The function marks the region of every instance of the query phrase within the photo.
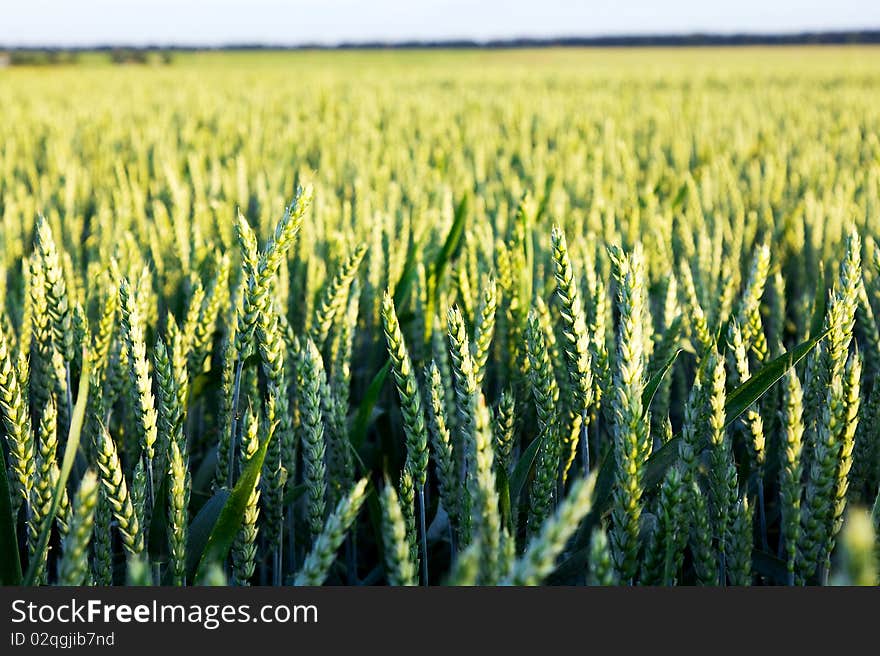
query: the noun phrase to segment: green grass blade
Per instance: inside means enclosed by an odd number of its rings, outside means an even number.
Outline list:
[[[502,524],[510,529],[512,527],[511,514],[512,509],[511,506],[510,485],[507,471],[503,468],[499,468],[497,473],[496,482],[496,487],[499,499],[499,510],[501,514]]]
[[[365,440],[367,431],[371,422],[374,408],[380,395],[390,369],[390,360],[386,360],[385,364],[376,374],[370,384],[360,404],[354,420],[350,436],[350,441],[356,452],[361,448]]]
[[[729,426],[750,406],[785,375],[787,371],[799,362],[828,334],[827,330],[818,334],[786,353],[769,362],[754,375],[728,395],[725,408],[726,416],[725,426]]]
[[[643,412],[645,416],[648,413],[653,399],[663,380],[673,366],[676,360],[682,351],[680,347],[670,356],[660,369],[649,380],[642,394]]]
[[[682,183],[678,191],[674,197],[671,202],[671,208],[673,211],[678,209],[684,202],[687,197],[688,193],[688,187],[687,183]]]
[[[732,392],[728,397],[725,408],[726,414],[725,425],[729,426],[750,406],[754,403],[777,382],[792,367],[802,360],[827,335],[826,331],[802,343],[790,351],[769,362],[751,378]],[[643,483],[646,490],[652,489],[661,483],[668,469],[677,461],[681,437],[680,433],[651,455],[647,463]],[[606,457],[601,466],[597,479],[594,497],[594,508],[585,525],[589,527],[609,508],[614,480],[614,457]],[[581,549],[570,557],[585,563],[587,542],[589,538],[589,532],[585,530],[578,536],[577,547]]]
[[[459,243],[463,234],[469,203],[469,197],[466,193],[461,199],[456,207],[453,223],[448,234],[441,250],[436,257],[432,270],[435,281],[440,281],[447,265],[457,249]]]
[[[248,461],[244,467],[237,483],[222,508],[201,555],[194,580],[199,580],[204,572],[204,568],[213,563],[222,563],[227,556],[242,523],[249,499],[254,490],[265,459],[268,446],[275,431],[272,431],[267,439],[262,442],[257,451]]]
[[[408,245],[408,249],[407,256],[402,273],[395,287],[393,296],[395,305],[399,307],[403,305],[417,273],[417,253],[421,252],[421,245],[416,244],[411,241]]]
[[[826,310],[827,297],[825,287],[824,267],[820,263],[811,319],[809,333],[811,337],[819,334],[823,327]]]
[[[539,450],[543,441],[541,435],[532,441],[520,457],[510,477],[509,490],[509,501],[512,502],[519,499],[529,474],[536,459]]]
[[[209,538],[219,516],[231,493],[228,489],[221,488],[206,502],[202,506],[188,528],[188,536],[186,556],[187,560],[187,580],[193,580]]]

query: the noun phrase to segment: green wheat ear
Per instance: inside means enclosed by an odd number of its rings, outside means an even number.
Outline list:
[[[187,369],[190,376],[195,376],[202,372],[205,360],[209,356],[215,329],[225,307],[229,300],[229,277],[231,269],[231,260],[228,254],[221,255],[216,265],[216,272],[206,291],[205,297],[199,309],[199,315],[193,333],[193,338],[187,363]]]
[[[382,535],[388,584],[394,586],[410,586],[416,584],[416,565],[412,558],[412,552],[409,540],[407,536],[407,528],[395,488],[386,477],[385,485],[380,498],[382,509]]]
[[[804,425],[803,420],[803,393],[799,379],[794,371],[789,371],[784,380],[783,419],[783,437],[781,447],[781,460],[779,485],[783,544],[785,551],[789,585],[794,585],[797,557],[797,548],[800,532],[801,484]]]
[[[538,419],[539,437],[542,441],[538,456],[535,475],[530,490],[530,500],[528,525],[531,536],[535,534],[551,511],[555,499],[561,449],[559,443],[556,408],[559,398],[559,392],[546,347],[544,328],[540,323],[536,312],[530,313],[526,334],[527,349],[530,365],[530,381]]]
[[[430,405],[429,410],[429,424],[439,489],[442,503],[450,519],[451,531],[455,532],[458,528],[459,516],[459,482],[458,469],[450,431],[446,423],[444,384],[440,370],[435,361],[432,361],[426,374],[429,384]]]
[[[89,564],[88,560],[89,546],[93,531],[95,512],[98,501],[99,491],[98,479],[97,474],[89,468],[82,478],[73,506],[73,514],[69,531],[63,543],[63,553],[59,569],[59,583],[62,585],[79,586],[84,584],[89,571]]]
[[[697,484],[693,483],[691,489],[685,491],[690,497],[690,506],[692,513],[690,545],[696,577],[698,584],[706,586],[717,586],[719,581],[718,556],[713,546],[712,539],[712,531],[709,512],[704,494]]]
[[[41,217],[37,227],[37,247],[43,262],[43,269],[45,277],[47,307],[52,329],[52,340],[55,348],[68,364],[74,357],[74,348],[72,324],[72,313],[64,276],[57,248],[48,221]]]
[[[708,420],[710,464],[709,481],[709,507],[711,514],[713,532],[721,559],[719,576],[721,583],[725,583],[726,560],[732,548],[729,543],[735,517],[733,513],[738,494],[738,481],[731,440],[725,429],[726,413],[726,376],[723,360],[713,347],[706,356],[706,368],[709,387],[708,406],[705,411]]]
[[[478,540],[475,540],[461,553],[454,564],[447,581],[447,585],[456,587],[471,586],[477,585],[480,572],[481,560],[481,555],[484,549]]]
[[[618,586],[618,579],[605,527],[601,525],[595,528],[591,537],[590,544],[589,566],[587,578],[588,584],[594,586]]]
[[[753,529],[753,511],[748,502],[748,497],[743,497],[732,509],[732,517],[727,542],[729,550],[727,557],[728,574],[732,585],[743,586],[751,585],[752,577],[752,571]]]
[[[682,564],[689,526],[682,477],[678,469],[674,467],[669,469],[661,487],[656,512],[657,524],[647,546],[644,559],[641,582],[645,584],[670,586],[675,585]]]
[[[312,339],[320,350],[326,341],[334,320],[344,311],[349,295],[349,290],[357,274],[358,269],[367,251],[366,244],[359,244],[341,265],[339,269],[325,289],[315,313],[312,323]]]
[[[144,551],[144,538],[141,528],[123,472],[115,443],[105,428],[99,433],[97,444],[97,464],[107,500],[117,521],[117,527],[121,536],[123,546],[129,554],[135,556]]]
[[[417,490],[423,490],[426,483],[428,461],[427,432],[424,420],[422,398],[409,353],[406,346],[391,296],[386,292],[383,298],[381,316],[393,375],[398,393],[406,438],[407,454],[407,468],[411,471]]]
[[[41,414],[38,432],[37,457],[37,467],[31,502],[31,515],[28,525],[28,537],[29,557],[38,557],[33,550],[36,548],[43,519],[50,511],[55,489],[55,484],[60,474],[56,455],[58,443],[57,434],[57,411],[54,396],[52,396]],[[59,513],[55,518],[62,536],[67,533],[67,513],[69,509],[68,489],[62,488]],[[45,561],[37,571],[36,582],[45,583],[46,574]],[[45,560],[49,553],[45,553],[40,556]]]
[[[645,349],[644,318],[647,312],[646,277],[643,253],[640,247],[625,255],[619,248],[610,248],[609,253],[614,267],[614,276],[618,286],[618,305],[619,315],[617,366],[615,373],[615,384],[611,401],[614,415],[614,451],[616,463],[616,481],[610,538],[617,568],[622,582],[631,581],[637,572],[643,488],[642,480],[645,463],[650,454],[651,444],[648,421],[643,412],[642,395],[645,383]]]
[[[315,541],[301,569],[294,578],[294,586],[317,586],[323,584],[336,553],[344,538],[346,533],[354,522],[359,510],[365,499],[365,493],[368,479],[364,478],[357,483],[344,498],[340,500],[335,509],[328,519],[322,531]]]
[[[186,584],[186,547],[188,532],[188,510],[190,495],[187,458],[176,441],[171,441],[169,461],[168,505],[169,562],[173,583],[179,586]]]
[[[579,415],[583,424],[581,431],[582,448],[584,451],[585,463],[589,468],[589,446],[585,443],[587,432],[586,423],[590,407],[593,402],[593,379],[592,358],[590,352],[590,340],[587,329],[586,320],[564,233],[555,225],[551,232],[552,254],[559,310],[562,320],[562,333],[564,338],[566,361],[570,386],[575,391],[576,400],[574,407],[575,414]]]
[[[271,303],[271,289],[272,283],[282,263],[300,231],[305,213],[312,202],[312,188],[298,188],[295,198],[276,225],[273,235],[261,253],[257,253],[257,245],[256,236],[245,218],[239,212],[237,226],[239,243],[241,248],[243,266],[246,276],[246,286],[242,301],[242,309],[238,316],[238,324],[236,332],[236,350],[240,357],[247,355],[250,340],[253,334],[259,314],[269,310]]]
[[[799,548],[802,580],[823,582],[827,579],[835,536],[843,510],[841,490],[847,486],[859,399],[853,374],[861,369],[860,355],[848,356],[853,333],[861,268],[860,239],[856,233],[851,233],[847,239],[847,248],[831,297],[825,321],[828,336],[815,360],[812,373],[815,381],[811,402],[819,404],[815,430],[811,432],[810,469],[802,507],[802,525]]]
[[[576,481],[572,486],[568,495],[560,504],[554,516],[547,519],[540,531],[530,541],[523,556],[515,562],[511,582],[515,585],[538,585],[553,571],[557,557],[561,553],[569,539],[578,528],[582,519],[589,513],[592,506],[591,500],[595,484],[595,474],[590,477]]]
[[[409,469],[404,468],[400,475],[399,484],[399,495],[401,511],[403,516],[406,536],[411,560],[418,563],[419,557],[418,536],[417,532],[415,508],[416,500],[416,493],[415,486],[412,475]]]
[[[35,447],[26,405],[17,370],[6,340],[5,331],[0,330],[0,410],[10,456],[10,468],[12,472],[15,495],[13,501],[16,509],[23,500],[26,505],[30,503],[31,491],[33,486],[36,466]]]
[[[231,550],[232,558],[232,584],[242,586],[249,585],[255,571],[257,550],[260,488],[258,475],[254,489],[247,501],[242,524],[237,534]],[[260,422],[258,415],[252,409],[246,416],[241,446],[241,459],[243,467],[257,453],[260,442],[259,430]]]
[[[493,426],[494,436],[494,444],[497,468],[506,472],[510,469],[511,457],[515,439],[515,423],[516,419],[515,396],[511,390],[507,389],[502,392],[495,410]]]
[[[490,349],[495,329],[499,292],[494,278],[489,278],[483,285],[472,347],[473,355],[475,379],[477,387],[482,387],[483,382],[490,353]]]
[[[36,253],[28,260],[29,272],[29,286],[30,370],[28,381],[28,395],[33,405],[37,408],[44,407],[52,393],[58,391],[58,372],[55,367],[57,352],[53,345],[53,336],[46,294],[45,267],[41,257]]]
[[[877,538],[876,531],[869,513],[862,509],[850,508],[847,513],[840,539],[842,565],[839,572],[831,582],[835,585],[860,586],[876,586],[880,580],[880,569],[878,569]]]
[[[844,426],[842,431],[839,458],[834,495],[834,504],[832,512],[832,527],[827,551],[830,555],[834,549],[834,541],[842,526],[849,487],[850,471],[852,466],[856,432],[859,420],[859,412],[861,403],[860,388],[862,376],[862,357],[857,348],[850,356],[846,365],[844,385],[844,401],[845,405]]]
[[[739,321],[743,327],[742,334],[744,346],[753,353],[758,362],[762,362],[767,359],[769,352],[760,311],[760,305],[770,268],[770,250],[768,244],[764,243],[757,247],[749,272],[739,311]]]
[[[123,334],[129,365],[130,389],[132,402],[136,415],[141,446],[151,468],[155,453],[154,449],[158,434],[157,417],[150,373],[146,355],[146,344],[144,340],[144,320],[140,310],[132,294],[130,285],[127,280],[123,280],[119,287],[121,318],[121,329]],[[151,472],[147,473],[151,480]]]
[[[266,381],[266,393],[264,397],[264,420],[270,428],[267,432],[277,433],[277,438],[270,441],[263,470],[264,494],[262,498],[267,540],[272,544],[278,559],[282,548],[283,502],[283,493],[287,478],[295,478],[295,439],[292,417],[289,408],[288,378],[285,368],[285,345],[281,331],[279,313],[272,307],[260,312],[257,321],[256,334],[261,365]],[[310,427],[309,443],[320,447],[320,468],[323,473],[323,454],[324,446],[320,391],[324,381],[322,368],[313,372],[308,379],[318,388],[316,393],[310,386],[312,408],[310,418],[315,424]],[[320,480],[314,479],[310,488],[309,499],[313,530],[317,530],[323,521],[324,505],[324,476],[321,472]],[[315,476],[313,459],[307,461],[307,476]],[[303,454],[313,458],[316,454],[312,449]],[[320,365],[320,356],[316,363],[310,363],[312,369]],[[320,427],[320,435],[315,433]]]
[[[350,391],[352,379],[352,351],[355,341],[359,308],[359,290],[355,281],[343,320],[336,322],[331,338],[330,357],[330,367],[327,392],[324,397],[325,407],[324,411],[328,429],[328,447],[327,458],[329,479],[331,483],[329,502],[334,506],[354,482],[355,470],[355,455],[349,438],[348,423],[348,415],[351,399]]]
[[[483,585],[497,582],[497,571],[501,540],[501,526],[494,468],[494,459],[489,412],[482,394],[477,388],[473,368],[473,363],[464,319],[458,307],[452,307],[447,314],[447,329],[454,381],[459,423],[459,443],[465,455],[467,499],[471,513],[470,518],[463,512],[463,534],[481,542],[483,557],[480,574]]]
[[[324,524],[326,489],[326,473],[325,456],[326,446],[322,408],[322,391],[326,385],[326,377],[321,356],[313,341],[309,339],[304,345],[299,362],[300,369],[299,375],[303,383],[300,394],[304,472],[306,487],[306,501],[308,512],[308,523],[311,539],[316,539],[323,529]]]
[[[93,556],[92,561],[92,579],[95,586],[108,586],[113,584],[113,538],[111,530],[112,512],[106,497],[106,492],[100,484],[99,496],[95,513],[92,543]]]

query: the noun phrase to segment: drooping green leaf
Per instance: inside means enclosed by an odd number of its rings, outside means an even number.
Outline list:
[[[373,410],[378,400],[390,369],[390,360],[386,360],[385,364],[376,374],[370,384],[360,404],[356,414],[350,435],[351,443],[356,453],[362,447],[372,418]]]
[[[744,383],[728,394],[725,407],[726,415],[726,427],[732,423],[768,390],[785,375],[785,373],[799,362],[828,334],[827,330],[817,334],[788,352],[767,363],[753,376]]]
[[[509,492],[509,497],[511,502],[519,499],[529,474],[533,466],[540,448],[543,442],[543,436],[539,436],[534,439],[525,450],[520,457],[510,477]]]
[[[194,580],[198,580],[204,572],[204,568],[213,563],[221,563],[225,560],[243,521],[249,499],[254,490],[265,459],[268,445],[276,431],[271,431],[268,438],[262,441],[256,452],[245,464],[237,483],[220,511],[200,558]]]
[[[191,486],[191,494],[194,496],[200,496],[206,499],[210,497],[212,493],[211,487],[216,473],[218,453],[215,445],[203,457],[198,467],[192,475]]]
[[[512,526],[511,519],[511,505],[510,486],[507,471],[503,468],[499,468],[496,480],[496,488],[499,500],[499,510],[501,515],[502,525],[508,527],[509,530]]]
[[[809,336],[811,337],[819,334],[824,324],[826,310],[827,298],[825,283],[824,266],[820,261],[818,272],[817,284],[813,304],[813,310],[810,323],[809,331]]]
[[[678,209],[684,202],[687,197],[688,193],[688,186],[686,183],[682,183],[682,184],[671,203],[671,209],[674,211]]]
[[[548,175],[545,181],[543,194],[535,213],[535,222],[538,223],[544,218],[547,212],[547,208],[551,198],[555,181],[555,175]]]
[[[649,411],[654,398],[663,380],[670,370],[683,349],[680,348],[675,350],[663,365],[650,379],[644,389],[642,394],[643,414],[646,415]]]
[[[755,375],[728,394],[725,406],[725,427],[730,426],[744,412],[784,376],[787,371],[799,362],[827,335],[827,331],[802,343],[790,351],[765,364]],[[677,435],[654,453],[648,461],[645,473],[644,484],[646,488],[653,488],[661,482],[667,470],[677,459],[681,436]]]
[[[416,276],[417,266],[417,253],[421,252],[421,246],[417,244],[409,242],[407,256],[402,273],[394,289],[393,299],[396,306],[402,306]]]
[[[439,283],[446,267],[456,250],[463,234],[469,205],[469,196],[464,194],[456,207],[453,222],[442,248],[436,257],[432,269],[433,279]]]
[[[228,489],[221,488],[206,502],[202,506],[189,526],[186,555],[187,561],[186,567],[188,580],[193,580],[201,557],[204,551],[210,535],[225,504],[231,493]]]
[[[534,286],[534,237],[533,233],[534,217],[531,211],[531,200],[528,195],[521,200],[517,216],[517,220],[521,225],[522,232],[524,238],[523,245],[525,261],[525,270],[520,272],[520,290],[521,298],[526,299],[531,299],[533,294]]]
[[[750,406],[782,378],[788,370],[799,362],[828,334],[824,331],[764,365],[756,374],[728,395],[725,407],[725,426],[729,426]],[[600,467],[595,488],[593,508],[575,542],[575,549],[557,572],[575,570],[586,562],[590,529],[609,508],[614,481],[614,457],[606,457]],[[680,433],[651,455],[646,465],[642,486],[647,490],[655,489],[662,481],[668,469],[677,461],[681,438]]]

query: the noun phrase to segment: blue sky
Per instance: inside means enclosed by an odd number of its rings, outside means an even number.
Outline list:
[[[314,42],[329,44],[344,41],[462,38],[483,39],[524,36],[632,34],[708,31],[717,32],[763,32],[863,28],[880,28],[880,0],[568,0],[89,0],[0,0],[0,44],[25,45],[87,45],[100,43],[213,45],[248,42],[287,44]]]

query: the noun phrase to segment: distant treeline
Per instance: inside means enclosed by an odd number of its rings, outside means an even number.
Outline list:
[[[880,44],[880,30],[860,30],[855,31],[787,33],[783,34],[717,34],[705,33],[658,35],[627,35],[615,36],[501,39],[485,41],[465,40],[410,41],[392,42],[345,42],[330,46],[311,44],[298,46],[292,49],[469,49],[473,48],[496,49],[558,47],[682,47],[705,46],[791,45]],[[273,45],[241,44],[232,48],[241,50],[260,49],[276,49]]]
[[[174,49],[166,48],[131,48],[127,47],[77,48],[64,49],[54,48],[27,48],[5,49],[0,45],[0,68],[4,65],[13,66],[50,66],[71,65],[79,62],[80,56],[83,52],[100,52],[106,54],[110,61],[116,64],[168,64],[172,62]]]
[[[79,53],[86,52],[106,53],[113,63],[124,64],[171,63],[174,52],[215,51],[313,50],[394,49],[492,49],[570,47],[665,47],[815,45],[880,44],[880,29],[870,30],[809,32],[776,34],[721,34],[709,33],[538,38],[516,38],[479,41],[466,39],[344,42],[332,45],[313,43],[291,45],[247,43],[201,46],[178,45],[118,46],[105,45],[67,48],[41,47],[16,48],[0,46],[0,65],[55,65],[76,63]]]

